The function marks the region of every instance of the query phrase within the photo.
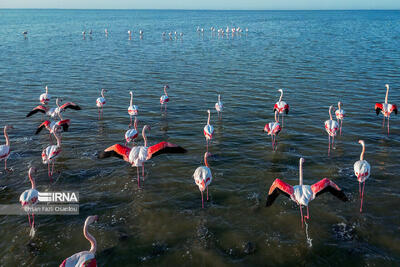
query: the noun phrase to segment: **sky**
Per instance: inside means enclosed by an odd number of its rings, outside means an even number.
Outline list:
[[[239,0],[153,0],[0,0],[0,8],[52,8],[75,9],[240,9],[249,10],[253,9],[260,10],[296,10],[345,9],[400,9],[400,0]]]

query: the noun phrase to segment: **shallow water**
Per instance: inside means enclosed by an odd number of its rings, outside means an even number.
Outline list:
[[[138,264],[148,266],[185,265],[199,266],[300,265],[323,265],[392,266],[400,264],[399,233],[399,180],[396,172],[399,167],[400,123],[398,117],[392,116],[390,137],[381,129],[382,117],[375,116],[374,104],[385,100],[385,82],[390,84],[389,102],[399,104],[400,30],[400,13],[396,11],[317,11],[310,12],[195,11],[0,10],[0,85],[1,121],[16,126],[10,133],[12,152],[8,162],[15,172],[0,175],[0,204],[18,204],[19,195],[30,186],[27,176],[28,166],[38,166],[37,185],[39,191],[67,190],[80,192],[80,216],[37,216],[36,237],[30,241],[27,216],[0,216],[0,266],[56,266],[73,253],[90,248],[82,233],[83,223],[87,215],[98,214],[101,220],[89,229],[98,241],[97,259],[99,266]],[[162,155],[146,163],[146,177],[142,189],[137,189],[136,170],[117,158],[97,160],[97,152],[122,140],[130,120],[127,111],[130,90],[134,91],[134,103],[139,106],[139,128],[151,124],[150,145],[166,139],[190,150],[186,155]],[[42,122],[42,115],[24,117],[36,105],[45,85],[49,85],[50,95],[80,104],[83,111],[67,111],[63,116],[72,120],[70,131],[63,135],[63,151],[55,166],[62,174],[55,184],[51,185],[47,176],[47,167],[41,163],[41,150],[48,145],[48,134],[34,135],[35,128]],[[311,203],[308,231],[313,246],[308,246],[305,230],[301,228],[299,208],[281,195],[270,208],[265,208],[265,195],[274,179],[278,177],[294,185],[298,182],[298,159],[304,157],[304,181],[309,185],[324,177],[330,178],[346,192],[351,201],[343,203],[326,193]],[[211,121],[215,128],[215,137],[209,149],[213,156],[209,161],[214,179],[210,187],[210,200],[201,209],[201,196],[191,176],[196,168],[201,165],[205,148],[203,129],[207,119],[207,108],[213,110]],[[278,88],[284,88],[284,99],[292,108],[285,118],[283,130],[278,137],[278,151],[272,152],[271,139],[262,132],[265,123],[273,120],[272,107],[279,97]],[[329,118],[328,107],[342,101],[347,114],[343,124],[343,136],[338,137],[336,147],[328,158],[328,139],[322,123]],[[359,213],[358,184],[353,174],[353,165],[360,155],[359,138],[366,141],[366,158],[372,167],[372,175],[366,183],[363,214]],[[234,25],[249,29],[249,33],[232,38],[212,36],[209,30],[211,26],[226,28]],[[107,88],[104,118],[99,121],[95,102],[102,88]],[[170,85],[167,115],[160,113],[159,98],[165,83]],[[160,33],[176,30],[185,34],[181,40],[163,40]],[[219,92],[226,108],[219,121],[214,107]],[[95,32],[83,41],[81,31],[91,29]],[[197,25],[206,29],[204,36],[196,32]],[[134,30],[133,40],[128,40],[127,29]],[[138,39],[138,29],[144,30],[144,39]],[[20,33],[29,30],[27,40]],[[108,39],[103,35],[106,27],[109,31]]]

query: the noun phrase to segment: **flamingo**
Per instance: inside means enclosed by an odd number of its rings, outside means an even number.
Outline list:
[[[96,215],[94,216],[88,216],[85,222],[83,229],[83,233],[85,238],[90,242],[91,246],[90,250],[88,251],[84,251],[76,253],[71,256],[67,258],[61,263],[60,267],[79,267],[83,266],[92,267],[97,267],[97,264],[95,256],[97,245],[96,239],[88,232],[88,227],[93,223],[98,221],[98,216]]]
[[[132,32],[129,30],[128,29],[129,40],[131,40],[131,36]]]
[[[212,181],[212,174],[207,161],[207,157],[211,155],[210,153],[206,152],[204,155],[204,162],[205,166],[201,166],[196,169],[193,175],[193,177],[197,186],[198,186],[201,193],[202,201],[202,208],[204,208],[204,204],[203,193],[206,188],[207,190],[207,202],[208,200],[208,187]]]
[[[330,138],[332,135],[332,147],[333,149],[334,142],[334,138],[337,134],[337,129],[338,131],[339,126],[337,121],[332,120],[332,116],[331,111],[333,109],[333,105],[332,104],[329,108],[329,112],[330,120],[325,121],[325,129],[328,134],[328,145],[329,143],[328,150],[328,155],[329,155],[331,144]]]
[[[31,189],[28,189],[23,192],[20,196],[19,200],[22,206],[25,210],[27,212],[29,224],[31,228],[30,232],[30,236],[33,237],[35,232],[34,227],[35,229],[34,214],[34,213],[28,211],[33,208],[32,207],[36,205],[38,201],[38,197],[39,193],[36,189],[35,181],[32,175],[32,173],[36,173],[36,168],[32,167],[31,167],[28,172],[28,176],[31,183]],[[32,214],[32,220],[31,222],[30,213]]]
[[[359,140],[359,144],[363,145],[362,146],[362,150],[359,161],[355,162],[354,167],[354,172],[357,177],[358,183],[359,181],[359,194],[361,198],[360,213],[362,212],[363,196],[364,195],[365,181],[369,178],[370,174],[370,164],[365,160],[364,159],[365,147],[365,143],[363,140]],[[363,187],[361,192],[361,183],[363,183]]]
[[[56,103],[57,107],[55,108],[49,108],[45,106],[41,105],[39,105],[30,111],[25,117],[29,117],[39,112],[40,112],[49,116],[52,118],[56,118],[58,116],[62,121],[61,113],[65,111],[66,109],[81,110],[80,106],[72,102],[67,102],[64,104],[60,106],[60,102],[62,102],[62,99],[58,98],[56,98]]]
[[[164,92],[165,94],[160,97],[160,101],[161,107],[162,110],[162,105],[165,105],[165,112],[167,109],[167,103],[169,102],[169,98],[166,90],[170,88],[168,87],[170,86],[166,85],[164,87]]]
[[[47,164],[48,166],[48,175],[51,181],[52,181],[52,176],[54,172],[54,167],[56,158],[58,157],[62,150],[61,147],[61,140],[59,136],[58,135],[57,131],[53,132],[53,133],[57,141],[57,145],[51,145],[45,148],[42,152],[42,160],[43,164]],[[50,164],[52,164],[52,168],[50,172]]]
[[[137,167],[138,187],[140,187],[139,174],[139,166],[142,166],[142,175],[144,179],[144,162],[152,158],[161,154],[170,153],[187,153],[186,149],[174,144],[165,141],[149,147],[147,145],[147,138],[145,134],[146,130],[151,130],[150,126],[146,125],[142,129],[142,134],[144,141],[144,146],[136,146],[131,148],[118,144],[109,147],[100,153],[99,152],[98,158],[100,159],[107,158],[113,156],[120,158],[127,162],[131,164],[132,167]]]
[[[138,106],[134,105],[133,104],[133,93],[134,92],[130,91],[130,106],[128,108],[128,113],[130,116],[130,126],[132,123],[132,116],[137,116],[138,114]]]
[[[303,227],[303,221],[310,219],[308,205],[310,201],[314,200],[318,196],[326,192],[329,192],[344,202],[348,200],[346,196],[340,188],[332,181],[327,178],[325,178],[314,184],[310,186],[308,185],[303,185],[303,174],[302,165],[304,162],[304,158],[300,158],[299,165],[299,185],[293,186],[290,185],[277,178],[271,186],[267,196],[266,207],[271,206],[280,193],[282,193],[300,206],[301,220]],[[307,216],[303,216],[302,209],[302,205],[307,206]]]
[[[282,128],[283,126],[283,121],[284,113],[288,114],[289,110],[289,106],[286,102],[282,101],[283,93],[283,89],[280,89],[278,90],[281,94],[278,102],[275,103],[273,110],[275,112],[277,109],[278,113],[278,120],[279,118],[279,114],[280,114],[282,114]]]
[[[218,118],[220,118],[220,112],[224,111],[223,110],[223,104],[220,99],[220,95],[218,95],[218,101],[219,102],[215,103],[215,109],[217,110],[218,114]]]
[[[68,119],[64,120],[62,120],[55,122],[56,121],[52,121],[52,122],[48,120],[44,121],[37,129],[35,133],[35,135],[39,134],[45,127],[49,132],[50,142],[52,142],[51,133],[52,135],[55,131],[59,131],[62,128],[64,132],[68,131],[69,126],[70,124],[70,120]]]
[[[388,101],[389,86],[388,84],[384,85],[386,86],[387,90],[386,89],[385,103],[376,103],[375,106],[375,110],[377,115],[379,115],[379,113],[382,113],[383,115],[383,120],[382,127],[384,127],[385,119],[385,117],[389,118],[387,120],[388,134],[389,136],[389,121],[391,113],[394,112],[397,116],[398,111],[397,106],[394,104],[389,104]]]
[[[344,110],[342,109],[341,108],[342,103],[339,100],[338,105],[338,110],[335,111],[335,113],[338,124],[340,120],[340,134],[341,136],[342,128],[342,124],[343,120],[346,115]]]
[[[4,135],[6,143],[5,145],[0,145],[0,160],[4,159],[5,167],[5,171],[11,171],[11,169],[8,169],[7,166],[7,160],[9,156],[11,151],[10,148],[10,144],[9,137],[7,133],[7,132],[9,129],[13,129],[13,126],[9,125],[6,125],[4,128]]]
[[[106,100],[104,96],[104,93],[108,91],[105,89],[101,89],[101,97],[97,98],[96,103],[97,107],[98,107],[99,118],[100,120],[100,116],[101,118],[103,114],[103,107],[106,103]],[[101,113],[101,116],[100,115]]]
[[[137,126],[137,117],[135,117],[134,124],[134,129],[128,129],[125,134],[125,138],[126,142],[125,145],[126,145],[131,142],[135,139],[136,139],[138,135]]]
[[[214,127],[211,125],[210,124],[210,110],[206,111],[208,112],[208,118],[207,125],[205,125],[204,130],[204,135],[206,139],[207,145],[207,150],[208,152],[208,148],[209,140],[211,140],[213,136],[214,131]]]
[[[51,98],[51,97],[48,93],[48,88],[46,85],[45,90],[46,90],[45,93],[41,94],[39,98],[41,104],[42,103],[43,105],[47,105]]]
[[[272,143],[272,147],[274,151],[277,148],[275,139],[281,130],[281,128],[277,117],[278,111],[275,111],[275,122],[267,123],[264,128],[264,132],[267,132],[268,135],[271,135]]]

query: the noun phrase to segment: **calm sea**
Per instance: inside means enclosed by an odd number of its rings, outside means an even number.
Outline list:
[[[98,242],[97,259],[99,266],[263,266],[268,265],[347,266],[400,266],[399,227],[400,180],[397,173],[400,167],[400,117],[392,116],[390,137],[381,129],[382,117],[375,114],[374,104],[385,100],[385,83],[390,84],[389,102],[400,104],[400,11],[238,11],[4,10],[0,11],[0,125],[11,124],[16,128],[10,132],[12,154],[7,162],[14,172],[0,174],[0,204],[18,204],[19,196],[30,184],[26,174],[30,165],[38,168],[36,183],[39,191],[75,191],[80,193],[80,216],[36,216],[37,235],[30,240],[27,216],[0,216],[0,266],[56,266],[72,254],[91,247],[82,234],[83,222],[88,215],[98,214],[100,221],[89,229]],[[97,160],[97,152],[122,140],[130,120],[127,111],[130,89],[134,92],[134,103],[139,106],[139,128],[150,124],[149,144],[167,140],[189,149],[186,155],[162,155],[146,163],[146,178],[142,189],[137,189],[136,170],[117,158]],[[41,152],[49,143],[47,134],[33,135],[44,116],[24,117],[36,104],[46,84],[49,88],[53,105],[56,96],[80,104],[82,111],[67,111],[63,116],[72,120],[69,132],[63,135],[63,150],[55,166],[62,173],[55,184],[50,184],[46,165],[41,164]],[[298,206],[281,195],[271,208],[265,208],[266,193],[275,178],[280,178],[293,185],[298,183],[298,160],[304,156],[304,183],[311,184],[325,177],[330,178],[346,192],[351,201],[344,203],[326,193],[310,203],[310,219],[307,230],[301,226]],[[215,136],[209,150],[214,155],[209,161],[213,175],[209,200],[202,210],[200,193],[192,178],[193,171],[201,164],[206,147],[203,132],[208,108],[212,110],[211,123],[215,128]],[[265,124],[273,120],[272,107],[279,97],[278,88],[284,88],[284,99],[291,107],[289,115],[285,117],[284,128],[278,137],[278,151],[272,152],[270,137],[261,131]],[[324,121],[329,118],[328,107],[340,100],[347,113],[343,126],[343,135],[337,138],[336,147],[328,157],[328,137],[324,130]],[[360,155],[359,139],[366,140],[366,160],[372,165],[372,175],[366,183],[363,214],[359,212],[358,184],[353,173],[353,165]],[[247,34],[219,37],[210,33],[210,26],[222,28],[235,26],[249,29]],[[99,121],[95,102],[102,88],[108,89],[103,119]],[[159,97],[166,82],[170,85],[167,115],[160,112]],[[226,107],[222,119],[218,120],[214,107],[219,92]],[[184,32],[183,38],[169,40],[168,32]],[[132,41],[128,39],[127,30],[134,30]],[[197,26],[206,30],[203,34],[196,32]],[[144,31],[143,40],[137,35],[140,29]],[[29,33],[25,40],[22,34],[26,29]],[[110,31],[107,39],[104,33],[106,27]],[[85,29],[86,39],[81,38]]]

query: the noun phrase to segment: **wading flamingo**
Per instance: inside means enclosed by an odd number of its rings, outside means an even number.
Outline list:
[[[147,144],[147,138],[145,134],[146,130],[150,130],[150,126],[146,125],[142,129],[142,134],[144,141],[144,146],[135,146],[131,148],[118,144],[112,146],[99,153],[98,158],[100,159],[107,158],[112,156],[120,158],[127,162],[131,164],[132,167],[136,167],[137,169],[138,187],[140,187],[139,172],[139,167],[142,166],[142,175],[144,181],[144,162],[158,155],[168,153],[183,153],[187,152],[186,149],[174,144],[167,142],[161,142],[155,145],[148,147]]]
[[[361,199],[360,210],[362,213],[363,195],[364,195],[365,181],[369,178],[370,174],[370,164],[365,160],[364,159],[365,147],[365,143],[363,140],[359,140],[359,142],[362,146],[362,150],[359,161],[355,162],[354,167],[354,172],[356,176],[359,183],[359,195]],[[363,187],[361,192],[361,183],[363,183]]]
[[[39,112],[40,112],[49,116],[52,118],[56,118],[58,116],[62,121],[62,118],[61,113],[65,111],[66,109],[81,110],[80,106],[72,102],[67,102],[64,104],[60,106],[60,102],[62,102],[62,99],[58,98],[56,98],[56,103],[57,107],[55,108],[49,108],[45,106],[41,105],[38,106],[33,109],[28,113],[26,117],[29,117]]]
[[[45,127],[49,132],[50,143],[52,140],[51,135],[54,134],[55,131],[59,131],[62,128],[64,132],[68,131],[69,126],[70,124],[70,120],[68,119],[64,120],[61,120],[56,122],[54,121],[52,122],[48,120],[44,121],[37,129],[35,133],[35,135],[39,134]]]
[[[282,101],[283,93],[283,89],[280,89],[278,90],[281,94],[278,102],[275,103],[273,110],[274,112],[277,111],[278,111],[278,121],[279,119],[279,114],[282,114],[282,128],[283,126],[283,121],[284,113],[288,114],[289,110],[289,106],[286,102]]]
[[[130,116],[130,124],[129,126],[133,125],[132,124],[132,116],[137,116],[138,114],[138,106],[134,105],[133,104],[133,93],[134,92],[130,91],[130,106],[128,108],[128,113]]]
[[[337,131],[339,127],[338,123],[332,119],[332,115],[331,112],[333,108],[332,104],[329,108],[329,112],[330,120],[325,121],[325,129],[328,134],[328,156],[330,152],[331,143],[330,139],[332,136],[332,148],[334,148],[334,138],[337,134]]]
[[[276,141],[275,139],[281,130],[281,128],[277,117],[278,113],[278,111],[275,111],[275,122],[267,123],[264,128],[264,132],[265,132],[269,135],[271,135],[272,142],[272,146],[273,150],[276,150],[277,148]]]
[[[303,185],[303,171],[302,166],[304,159],[300,157],[299,166],[299,185],[293,186],[286,183],[279,179],[275,179],[269,190],[266,203],[266,207],[271,206],[276,198],[282,193],[300,206],[301,220],[303,227],[303,220],[310,218],[309,213],[308,205],[310,201],[311,201],[321,194],[327,192],[331,193],[338,198],[343,201],[347,201],[348,200],[346,196],[340,188],[333,182],[329,179],[325,178],[314,184],[310,186],[308,185]],[[307,216],[303,216],[302,209],[302,205],[307,206]]]
[[[341,136],[342,128],[342,123],[345,116],[346,115],[344,110],[341,108],[342,104],[339,100],[338,104],[338,108],[335,112],[336,117],[338,124],[340,120],[340,134]]]
[[[84,225],[83,230],[84,237],[90,242],[91,246],[90,250],[88,251],[84,251],[74,254],[66,259],[61,263],[60,267],[97,267],[97,265],[95,257],[97,247],[97,243],[95,238],[88,232],[88,227],[93,223],[98,221],[98,217],[96,214],[95,216],[91,216],[87,217],[87,218]]]
[[[213,136],[214,131],[214,127],[211,125],[210,124],[210,110],[206,111],[208,112],[208,118],[207,125],[205,125],[204,130],[204,135],[206,139],[207,145],[207,150],[208,152],[208,148],[209,140],[211,140]]]
[[[218,113],[218,118],[220,118],[220,112],[223,112],[223,104],[220,99],[220,95],[218,95],[218,101],[219,102],[215,103],[215,108]]]
[[[28,217],[29,224],[31,228],[30,232],[30,236],[33,237],[35,233],[35,229],[34,214],[31,210],[33,206],[37,204],[38,200],[38,194],[39,194],[36,188],[34,177],[31,174],[36,173],[36,169],[33,167],[31,167],[28,172],[28,176],[31,183],[31,189],[25,190],[20,196],[19,200],[22,206],[27,213]],[[31,219],[30,214],[32,214],[32,221]]]
[[[13,129],[13,126],[6,125],[4,128],[4,135],[6,143],[5,145],[0,145],[0,160],[4,159],[4,166],[5,171],[11,171],[11,169],[8,169],[7,166],[7,160],[9,156],[11,151],[10,148],[10,141],[7,132],[9,129]]]
[[[104,93],[108,91],[105,89],[101,89],[101,97],[97,98],[96,102],[97,108],[98,106],[99,120],[103,115],[103,107],[106,103],[106,100],[104,96]]]
[[[51,181],[52,181],[52,177],[54,172],[54,167],[56,158],[58,157],[62,150],[61,147],[61,140],[59,136],[58,135],[57,131],[53,133],[57,141],[57,145],[51,145],[45,148],[42,152],[42,160],[43,164],[47,164],[48,166],[48,175]],[[50,164],[52,164],[51,172],[50,170]]]
[[[43,105],[47,105],[51,98],[51,97],[48,93],[48,88],[46,85],[45,89],[45,93],[41,94],[39,98],[41,104],[42,103]]]
[[[382,127],[384,127],[385,119],[386,116],[387,118],[387,122],[388,134],[389,136],[389,121],[391,113],[394,112],[397,116],[398,111],[397,106],[394,104],[389,104],[388,101],[389,85],[387,84],[385,85],[387,89],[386,91],[385,102],[383,103],[376,103],[375,108],[376,113],[378,116],[380,112],[381,113],[383,114],[383,120]]]
[[[169,102],[169,98],[167,93],[167,89],[169,89],[169,87],[170,86],[166,85],[164,87],[164,96],[163,94],[160,98],[161,110],[162,108],[162,106],[165,105],[165,112],[167,109],[167,103]]]
[[[206,188],[207,190],[207,202],[208,200],[208,187],[209,185],[212,181],[212,174],[207,161],[207,157],[211,155],[210,153],[206,152],[204,155],[204,162],[205,166],[201,166],[196,169],[193,175],[193,177],[197,186],[198,186],[201,193],[202,201],[202,208],[204,208],[204,202],[203,193]]]
[[[135,140],[138,136],[137,125],[137,117],[135,117],[134,124],[134,129],[128,129],[125,134],[125,138],[126,142],[125,145],[126,145],[131,142]]]

